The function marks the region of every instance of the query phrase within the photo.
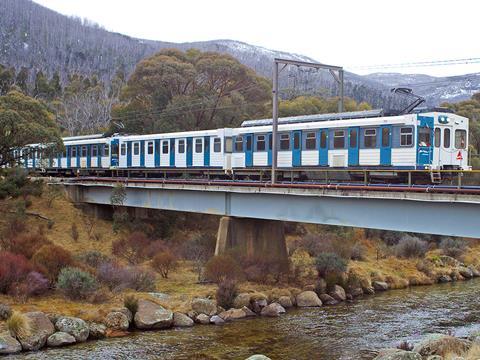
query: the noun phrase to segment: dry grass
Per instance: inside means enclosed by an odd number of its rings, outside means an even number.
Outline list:
[[[25,338],[31,335],[31,326],[29,318],[23,314],[15,310],[10,317],[6,320],[6,325],[11,335],[16,338]]]

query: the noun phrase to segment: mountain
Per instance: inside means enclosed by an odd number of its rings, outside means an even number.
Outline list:
[[[271,78],[272,74],[272,62],[275,57],[287,58],[308,61],[316,61],[306,56],[273,50],[232,40],[215,40],[202,42],[176,43],[138,39],[107,31],[99,26],[80,19],[65,16],[28,0],[0,0],[0,7],[2,11],[0,18],[0,64],[16,67],[17,71],[23,66],[29,69],[30,83],[34,80],[35,73],[41,70],[50,76],[57,71],[64,83],[70,73],[79,73],[89,75],[95,74],[108,83],[119,69],[129,75],[140,60],[164,48],[175,48],[183,50],[194,48],[204,51],[213,51],[230,54],[259,74]],[[290,66],[283,71],[280,77],[281,96],[288,97],[314,93],[332,96],[338,95],[337,85],[328,71],[321,71],[305,68],[298,68]],[[403,105],[405,100],[392,96],[389,91],[390,81],[373,75],[362,76],[346,71],[345,76],[345,94],[360,102],[367,101],[374,107],[393,108]],[[430,95],[427,91],[433,92],[431,88],[426,89],[426,95]],[[439,99],[439,95],[435,94],[435,99]]]
[[[443,102],[458,102],[463,100],[470,99],[473,94],[480,91],[480,73],[475,73],[457,76],[441,77],[437,77],[421,74],[382,73],[372,73],[374,74],[365,75],[364,78],[380,83],[388,87],[412,87],[415,93],[426,98],[428,104],[433,105],[437,105]]]

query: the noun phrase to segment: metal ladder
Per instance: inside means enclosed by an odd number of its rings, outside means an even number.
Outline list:
[[[431,182],[434,184],[440,184],[442,183],[442,179],[441,172],[439,171],[433,171],[433,169],[430,173]]]

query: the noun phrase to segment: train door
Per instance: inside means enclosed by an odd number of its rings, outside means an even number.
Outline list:
[[[302,131],[298,130],[294,131],[293,132],[293,136],[292,157],[292,166],[301,166],[302,139],[301,138]]]
[[[319,152],[319,165],[322,166],[328,166],[328,130],[326,129],[321,129],[320,131]]]
[[[347,138],[349,139],[348,144],[348,166],[358,166],[359,164],[359,129],[358,127],[348,128],[349,137]]]
[[[119,140],[117,139],[115,139],[111,141],[111,149],[110,166],[113,167],[118,167],[119,163]]]
[[[267,150],[268,148],[267,159],[267,165],[270,166],[272,165],[272,145],[273,147],[272,133],[269,133],[267,139],[268,137],[268,145]]]
[[[210,138],[209,136],[205,136],[204,139],[204,166],[209,167],[210,165],[210,154],[211,150],[210,143]]]
[[[253,165],[253,134],[247,134],[244,136],[245,146],[244,144],[245,154],[245,166],[248,167],[252,167]]]
[[[380,127],[381,134],[380,149],[380,165],[383,166],[391,166],[391,156],[392,130],[392,126],[390,125],[384,125]]]
[[[153,140],[149,140],[144,142],[144,167],[154,167],[155,165],[155,141]]]
[[[190,136],[190,138],[187,138],[187,148],[186,165],[187,167],[191,167],[193,162],[193,140]]]
[[[433,153],[433,131],[434,121],[433,117],[418,116],[417,137],[417,166],[424,167],[432,163]]]

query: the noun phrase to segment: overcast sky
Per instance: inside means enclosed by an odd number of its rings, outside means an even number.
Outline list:
[[[413,68],[364,70],[358,67],[370,65],[471,58],[480,58],[479,27],[480,1],[468,0],[447,1],[443,0],[333,0],[327,1],[313,0],[277,1],[271,0],[104,0],[33,0],[60,13],[89,19],[109,30],[140,38],[176,42],[185,42],[218,39],[233,39],[273,49],[303,54],[322,62],[342,66],[357,73],[384,72],[424,73],[432,75],[451,75],[480,72],[480,63],[459,65]]]

